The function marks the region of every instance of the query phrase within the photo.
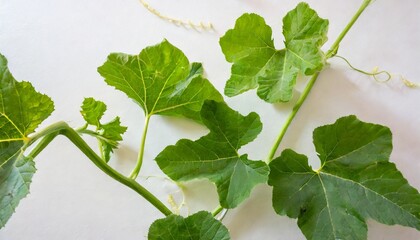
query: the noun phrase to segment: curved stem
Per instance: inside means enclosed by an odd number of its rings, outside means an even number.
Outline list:
[[[132,189],[147,200],[161,212],[166,216],[171,215],[172,211],[168,208],[158,199],[151,193],[146,189],[134,180],[124,176],[111,167],[102,160],[89,146],[80,136],[76,131],[63,122],[58,123],[54,124],[42,131],[32,137],[27,144],[28,147],[30,145],[40,138],[45,137],[39,144],[41,145],[35,147],[33,151],[33,155],[37,155],[40,151],[58,135],[62,135],[65,136],[77,147],[100,169],[109,176],[121,183]]]
[[[309,81],[302,94],[293,108],[291,113],[290,113],[281,129],[279,134],[273,146],[270,151],[268,156],[266,160],[267,163],[271,162],[279,146],[291,123],[296,115],[309,94],[317,79],[319,75],[319,72],[313,75]],[[333,57],[336,53],[338,49],[340,43],[368,5],[373,1],[371,0],[364,0],[362,4],[356,13],[349,22],[340,34],[326,54],[326,59]]]
[[[53,139],[58,135],[58,131],[57,133],[51,133],[42,138],[41,140],[28,155],[28,157],[33,159],[34,158],[43,150],[44,150],[46,146],[50,144]]]
[[[135,167],[131,173],[129,177],[132,179],[136,179],[138,177],[143,161],[144,152],[145,144],[148,128],[150,117],[150,115],[147,115],[145,119],[145,121],[142,136],[140,144],[140,148],[138,156],[138,159]]]

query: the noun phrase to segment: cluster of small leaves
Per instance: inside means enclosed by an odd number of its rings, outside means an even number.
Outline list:
[[[95,132],[86,131],[87,126],[83,128],[80,132],[90,133],[98,139],[103,160],[104,159],[107,163],[110,159],[111,153],[118,147],[118,143],[122,140],[122,134],[124,134],[128,127],[121,126],[120,118],[116,117],[111,121],[105,124],[101,123],[102,116],[103,116],[107,108],[105,103],[96,100],[92,98],[85,98],[85,100],[83,101],[81,113],[87,124],[96,127]]]
[[[0,228],[4,227],[8,220],[14,212],[20,201],[23,198],[29,193],[29,189],[32,177],[36,170],[33,158],[24,156],[24,149],[29,139],[28,135],[34,132],[41,122],[47,118],[54,111],[54,104],[48,96],[36,92],[29,82],[17,82],[8,69],[6,58],[0,54]]]

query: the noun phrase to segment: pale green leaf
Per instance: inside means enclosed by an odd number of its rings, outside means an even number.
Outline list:
[[[116,118],[109,122],[105,124],[101,125],[101,129],[100,127],[99,132],[102,137],[106,139],[106,140],[101,139],[102,145],[102,150],[104,153],[105,160],[108,162],[110,159],[110,155],[113,151],[113,150],[117,148],[120,141],[122,141],[122,135],[126,132],[127,128],[127,127],[121,125],[120,119],[121,118],[117,117]],[[115,144],[112,143],[114,142]]]
[[[223,102],[223,98],[210,82],[201,75],[203,71],[200,63],[195,63],[191,65],[185,55],[178,49],[165,40],[161,43],[157,45],[145,48],[139,55],[129,55],[121,53],[116,53],[109,55],[107,60],[104,65],[98,68],[99,73],[103,76],[108,84],[123,92],[143,108],[145,115],[150,116],[155,114],[187,117],[196,121],[200,122],[200,118],[199,113],[204,100],[209,99]]]
[[[156,220],[150,227],[148,237],[149,240],[229,240],[230,238],[228,230],[222,223],[213,218],[212,214],[202,211],[186,218],[176,215],[171,215],[163,219]]]
[[[224,103],[219,103],[212,101],[206,101],[201,111],[202,120],[205,126],[210,130],[209,134],[195,141],[184,139],[177,142],[175,146],[168,146],[157,156],[156,161],[164,173],[174,180],[179,181],[184,181],[199,178],[206,178],[215,183],[217,188],[221,205],[226,208],[233,208],[247,198],[255,185],[266,182],[269,170],[267,165],[261,161],[252,161],[247,158],[247,155],[241,155],[237,152],[242,146],[254,140],[261,130],[262,126],[259,117],[256,113],[252,113],[247,116],[243,116],[231,109]]]
[[[82,107],[81,113],[86,122],[91,125],[99,127],[100,125],[100,121],[105,112],[107,108],[107,107],[104,103],[100,101],[96,101],[95,99],[91,98],[85,98],[83,102]]]
[[[50,115],[54,108],[53,103],[48,96],[36,92],[30,83],[26,82],[17,82],[9,71],[6,58],[0,54],[0,229],[4,226],[13,213],[19,202],[23,198],[29,193],[29,186],[32,176],[35,172],[34,161],[23,156],[23,149],[24,145],[28,140],[28,135],[32,133],[44,119]]]
[[[114,149],[118,148],[119,142],[123,139],[122,136],[126,131],[127,127],[121,125],[120,118],[118,117],[107,123],[102,123],[101,119],[105,112],[107,108],[106,104],[93,98],[85,98],[85,99],[81,107],[81,112],[83,116],[87,123],[96,127],[93,136],[97,137],[100,144],[100,148],[103,157],[106,162],[108,162]],[[82,130],[81,132],[91,134],[91,132]]]
[[[305,3],[300,3],[297,7],[288,13],[283,20],[283,33],[285,37],[285,48],[280,50],[276,50],[272,37],[272,30],[265,22],[263,18],[255,14],[245,14],[237,19],[234,29],[229,30],[220,40],[220,44],[227,61],[233,63],[231,78],[226,82],[225,93],[228,96],[234,96],[251,89],[258,88],[257,93],[260,98],[268,102],[285,102],[291,99],[297,76],[299,73],[307,75],[311,75],[320,70],[324,66],[325,58],[323,53],[320,49],[327,39],[328,20],[318,17],[317,13],[313,10]]]
[[[389,162],[389,158],[392,148],[392,136],[390,130],[386,127],[359,121],[355,116],[340,118],[336,123],[317,128],[314,132],[314,143],[322,164],[321,168],[315,171],[309,166],[307,157],[288,149],[283,151],[280,157],[270,162],[270,170],[269,183],[273,188],[273,204],[275,211],[279,214],[298,219],[298,224],[307,239],[331,240],[340,239],[366,239],[367,235],[366,219],[371,218],[382,223],[390,225],[398,224],[415,228],[420,230],[420,196],[417,190],[411,187],[393,163]]]

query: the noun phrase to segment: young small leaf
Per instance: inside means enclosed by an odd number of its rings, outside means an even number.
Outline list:
[[[26,82],[17,82],[9,71],[6,58],[0,54],[0,153],[0,228],[4,227],[6,223],[13,213],[21,200],[28,194],[32,176],[36,170],[33,161],[23,155],[23,148],[26,141],[28,141],[28,135],[34,132],[38,125],[50,115],[54,109],[53,103],[48,96],[36,92],[30,83]]]
[[[100,125],[100,121],[105,112],[107,108],[107,107],[104,103],[100,101],[96,101],[95,99],[91,98],[85,98],[83,102],[82,107],[81,113],[86,122],[91,125],[99,127]]]
[[[371,218],[379,222],[391,225],[398,224],[415,228],[420,230],[420,195],[417,190],[410,186],[393,163],[389,162],[389,157],[392,150],[392,136],[390,130],[386,127],[359,121],[355,116],[340,118],[336,123],[317,128],[314,132],[314,143],[322,164],[321,168],[315,171],[308,165],[308,158],[289,149],[283,151],[280,157],[270,163],[269,185],[273,186],[273,207],[278,214],[286,215],[292,218],[298,218],[298,224],[302,231],[308,239],[366,239],[367,235],[366,219]]]
[[[261,161],[252,161],[247,158],[247,155],[239,155],[238,151],[240,147],[254,140],[261,130],[262,126],[259,117],[256,113],[252,113],[245,117],[231,109],[224,103],[218,103],[214,101],[206,101],[201,111],[201,117],[204,124],[210,131],[209,134],[195,141],[184,139],[177,142],[175,146],[168,146],[157,156],[156,161],[164,173],[174,180],[179,181],[184,181],[199,178],[206,178],[215,183],[217,188],[221,205],[225,208],[233,208],[247,198],[255,185],[266,182],[269,170],[267,165]]]
[[[149,240],[171,240],[175,239],[178,240],[229,240],[230,238],[228,230],[222,223],[213,218],[212,214],[202,211],[186,218],[176,215],[171,215],[163,219],[156,220],[150,227],[148,237]]]
[[[121,125],[120,118],[118,117],[109,122],[105,124],[101,123],[101,119],[105,112],[107,108],[106,104],[100,101],[98,101],[92,98],[85,98],[85,99],[81,107],[81,113],[88,124],[92,125],[96,127],[94,136],[97,137],[100,143],[100,148],[104,159],[107,163],[109,161],[111,156],[111,152],[118,147],[118,143],[122,140],[122,134],[126,133],[127,127]]]
[[[105,160],[108,162],[110,159],[110,153],[114,151],[113,150],[117,148],[120,141],[122,141],[122,135],[126,132],[127,128],[127,127],[121,125],[120,119],[121,118],[117,117],[116,118],[109,122],[105,124],[101,124],[100,133],[100,135],[104,137],[104,138],[108,140],[100,140],[102,143],[102,150],[104,154]],[[114,142],[115,144],[112,143]]]
[[[317,13],[305,3],[300,3],[297,7],[288,13],[283,20],[283,33],[285,37],[285,48],[281,50],[276,50],[272,37],[272,30],[265,22],[263,18],[255,14],[244,14],[237,20],[234,29],[229,30],[220,40],[220,44],[227,61],[233,63],[231,78],[226,82],[225,93],[228,96],[234,96],[251,89],[258,88],[257,93],[260,98],[271,103],[280,101],[285,102],[291,99],[297,76],[300,73],[307,75],[311,75],[322,69],[325,61],[323,52],[319,48],[325,43],[327,39],[328,20],[318,17]]]
[[[200,122],[200,117],[199,113],[204,100],[209,99],[219,101],[223,101],[222,97],[209,81],[202,76],[202,69],[201,64],[195,63],[190,66],[189,62],[185,55],[178,49],[165,40],[161,43],[157,45],[145,48],[139,55],[129,55],[121,53],[116,53],[109,55],[107,60],[104,65],[98,68],[98,72],[103,76],[108,84],[125,93],[144,109],[145,115],[150,116],[156,114],[164,115],[181,116]]]

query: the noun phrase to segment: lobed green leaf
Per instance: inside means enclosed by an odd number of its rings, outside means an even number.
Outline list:
[[[233,63],[231,78],[226,82],[225,93],[228,96],[234,96],[258,87],[257,93],[260,98],[270,103],[279,102],[286,102],[291,99],[298,74],[312,75],[323,68],[325,60],[324,53],[319,49],[327,40],[328,21],[319,17],[316,12],[305,3],[300,3],[297,7],[288,13],[283,20],[283,33],[285,37],[285,48],[280,50],[276,50],[272,37],[272,29],[265,22],[263,18],[255,14],[244,14],[237,20],[234,29],[229,30],[220,40],[220,44],[227,61]]]
[[[220,103],[213,101],[206,101],[201,111],[201,117],[204,124],[211,132],[207,135],[195,141],[184,139],[177,142],[175,146],[168,146],[155,158],[161,170],[172,179],[178,181],[185,181],[198,178],[206,178],[215,183],[217,188],[221,205],[225,208],[234,208],[247,198],[255,185],[266,182],[269,170],[267,165],[261,161],[253,161],[248,159],[247,155],[241,155],[237,152],[242,146],[254,140],[261,130],[262,126],[259,117],[256,113],[251,113],[247,116],[243,116],[231,109],[224,103]]]
[[[156,220],[150,227],[148,237],[149,240],[193,240],[229,240],[230,238],[228,230],[222,223],[213,218],[212,214],[202,211],[186,218],[176,215],[171,215],[163,219]]]
[[[298,219],[298,224],[307,239],[367,239],[367,233],[366,219],[371,218],[379,222],[391,225],[398,224],[415,228],[420,230],[420,196],[417,190],[409,185],[407,181],[389,159],[392,149],[392,136],[390,130],[383,126],[362,122],[354,116],[340,118],[336,123],[317,128],[314,132],[314,143],[322,164],[321,168],[315,171],[309,166],[307,157],[297,153],[290,149],[284,150],[280,157],[270,163],[269,185],[273,186],[273,207],[278,214]]]
[[[145,48],[139,55],[129,55],[121,53],[116,53],[109,55],[107,60],[104,65],[98,68],[98,72],[103,76],[108,84],[123,92],[130,98],[143,108],[146,116],[157,114],[161,115],[180,116],[192,119],[201,123],[200,112],[204,100],[209,99],[219,101],[223,101],[222,97],[209,81],[202,76],[203,71],[201,64],[197,63],[190,64],[183,52],[165,40],[157,45]]]
[[[34,132],[38,125],[50,115],[54,109],[53,103],[48,96],[36,92],[30,83],[26,82],[17,82],[9,71],[6,58],[0,54],[0,228],[4,227],[22,198],[28,194],[32,176],[35,172],[34,162],[30,159],[24,156],[24,145],[29,140],[28,135]]]

